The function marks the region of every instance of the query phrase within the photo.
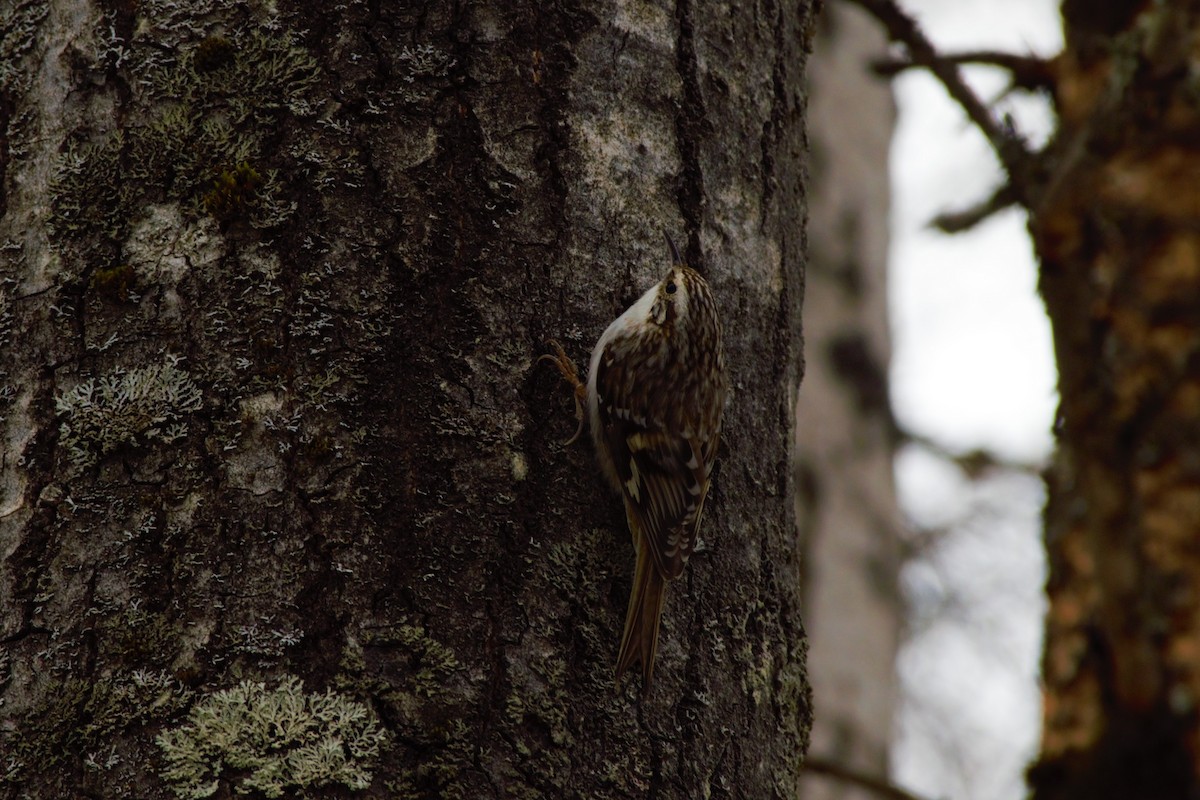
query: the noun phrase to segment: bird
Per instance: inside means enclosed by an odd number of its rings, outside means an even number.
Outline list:
[[[593,349],[586,386],[579,378],[575,367],[559,343],[551,341],[556,353],[540,357],[556,365],[564,379],[573,384],[579,426],[567,445],[578,439],[584,425],[584,406],[599,464],[608,483],[621,494],[636,555],[634,579],[616,665],[617,686],[629,668],[641,664],[643,693],[648,692],[653,676],[666,583],[680,576],[697,543],[700,522],[718,451],[728,383],[717,302],[705,278],[685,263],[670,236],[664,233],[672,260],[666,274],[606,328]]]

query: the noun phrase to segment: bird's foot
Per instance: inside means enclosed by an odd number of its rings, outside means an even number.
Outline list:
[[[573,361],[569,358],[560,344],[552,339],[549,343],[554,349],[556,354],[544,354],[538,358],[538,362],[547,361],[553,364],[558,370],[563,379],[572,385],[578,426],[573,436],[565,442],[563,446],[568,446],[576,442],[583,430],[585,418],[584,410],[587,394],[586,384],[580,380],[577,369]]]

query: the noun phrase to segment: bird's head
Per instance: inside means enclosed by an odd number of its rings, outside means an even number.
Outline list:
[[[653,290],[654,301],[650,310],[650,321],[660,326],[683,326],[687,324],[692,299],[698,287],[703,281],[695,271],[686,266],[670,236],[666,234],[666,239],[671,255],[671,268]]]

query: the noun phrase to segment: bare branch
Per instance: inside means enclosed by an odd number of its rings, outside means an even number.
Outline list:
[[[944,233],[951,234],[963,232],[972,228],[997,212],[1017,203],[1017,195],[1011,184],[1005,184],[999,188],[988,198],[968,208],[958,211],[943,212],[930,220],[930,226]]]
[[[1034,56],[1024,56],[1006,52],[987,50],[978,50],[936,55],[936,60],[952,65],[979,65],[996,67],[1010,72],[1013,88],[1029,91],[1047,89],[1053,85],[1053,77],[1048,60]],[[871,63],[876,74],[886,77],[892,77],[907,69],[932,67],[928,64],[914,57],[908,59],[880,58]]]
[[[876,777],[843,765],[834,761],[810,756],[805,761],[805,770],[810,773],[823,775],[864,788],[888,800],[926,800],[899,787],[883,778]]]
[[[1025,175],[1032,157],[1023,142],[1008,125],[1000,123],[963,80],[957,64],[940,56],[913,19],[900,9],[893,0],[847,0],[859,6],[878,19],[888,31],[890,38],[906,47],[913,62],[930,70],[988,140],[1007,174],[1018,202],[1028,205]]]

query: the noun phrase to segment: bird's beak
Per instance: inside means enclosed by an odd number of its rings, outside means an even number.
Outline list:
[[[685,264],[675,244],[668,233],[664,230],[664,235],[673,260],[672,262],[673,266],[681,266]]]

